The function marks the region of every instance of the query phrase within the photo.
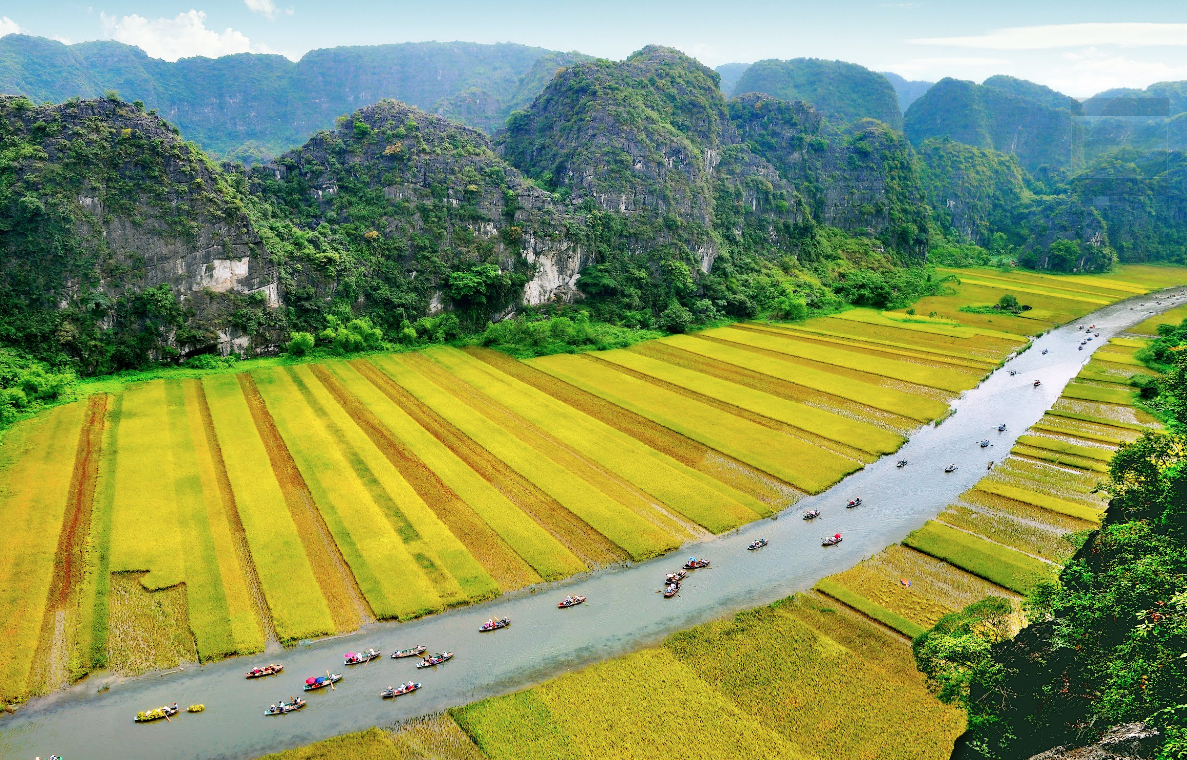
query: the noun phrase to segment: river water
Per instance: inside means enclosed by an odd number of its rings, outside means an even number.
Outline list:
[[[575,667],[635,650],[678,630],[808,589],[820,578],[845,569],[901,539],[940,512],[984,475],[988,460],[1003,460],[1017,437],[1051,408],[1064,386],[1107,338],[1159,311],[1187,301],[1187,288],[1160,294],[1161,305],[1148,295],[1113,305],[1045,335],[953,404],[957,412],[941,425],[920,428],[898,454],[882,458],[818,496],[807,498],[775,518],[762,520],[664,558],[617,568],[408,623],[380,623],[360,632],[269,655],[188,667],[180,672],[109,681],[110,688],[100,693],[93,678],[55,695],[36,700],[0,721],[0,757],[29,759],[57,754],[69,760],[176,760],[250,757],[377,725],[384,725],[525,687]],[[288,716],[263,717],[267,705],[300,693],[305,677],[343,671],[342,653],[372,647],[383,650],[385,658],[350,668],[335,690],[307,693],[308,707]],[[712,561],[711,569],[691,573],[678,596],[666,601],[658,593],[664,573],[675,570],[686,555],[703,555]],[[392,661],[389,651],[418,644],[457,653],[453,661],[428,671],[415,670],[416,659]],[[132,720],[137,711],[172,703],[206,705],[206,712],[140,726]],[[250,666],[275,660],[286,665],[281,676],[248,681],[242,675]],[[381,700],[381,689],[408,680],[421,681],[425,688],[394,700]],[[488,617],[510,615],[511,627],[482,635],[476,630]],[[1077,325],[1095,324],[1100,336],[1080,351]],[[587,604],[559,611],[555,604],[569,592],[588,596]],[[824,549],[819,540],[838,531],[845,537],[840,545]],[[750,553],[746,545],[759,536],[769,539],[769,547]],[[821,518],[807,523],[799,514],[817,506]],[[845,509],[847,499],[861,496],[862,507]],[[993,447],[981,450],[978,440],[990,438]],[[894,462],[905,457],[911,463],[900,471]],[[949,462],[959,465],[952,475],[942,471]]]

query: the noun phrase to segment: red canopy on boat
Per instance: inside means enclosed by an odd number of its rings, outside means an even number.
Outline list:
[[[318,677],[311,677],[306,679],[306,684],[310,684],[311,685],[317,683],[319,679]]]

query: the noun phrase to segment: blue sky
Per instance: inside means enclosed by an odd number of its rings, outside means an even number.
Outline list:
[[[1167,79],[1187,79],[1187,3],[1144,0],[999,0],[995,2],[818,0],[704,2],[700,0],[604,0],[592,2],[525,0],[380,1],[246,0],[83,0],[0,1],[0,34],[16,31],[73,42],[111,38],[143,47],[150,55],[167,59],[195,55],[215,56],[247,51],[280,53],[294,59],[314,48],[430,40],[510,41],[619,59],[650,42],[678,47],[712,67],[726,62],[807,56],[842,59],[917,79],[933,80],[947,76],[978,80],[1002,72],[1040,82],[1080,97],[1114,86],[1141,86]]]

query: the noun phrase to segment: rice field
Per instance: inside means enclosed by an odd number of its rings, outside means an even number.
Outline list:
[[[1058,567],[998,543],[935,521],[929,521],[926,525],[910,534],[902,543],[907,546],[940,559],[1002,587],[1020,594],[1027,594],[1040,582],[1054,579],[1058,572]]]
[[[946,415],[949,402],[1026,344],[1027,336],[1106,303],[1171,283],[1177,271],[1123,267],[1108,277],[1071,278],[981,270],[961,272],[951,292],[917,304],[914,314],[858,309],[794,324],[740,324],[596,354],[553,356],[521,361],[482,348],[447,348],[316,363],[261,362],[237,372],[93,387],[103,393],[24,422],[8,433],[0,457],[0,516],[22,553],[0,572],[0,606],[6,646],[0,656],[0,699],[9,702],[58,688],[100,666],[129,673],[252,652],[355,629],[375,619],[406,620],[627,560],[650,558],[775,513],[900,447],[915,427]],[[1155,423],[1133,406],[1127,382],[1143,337],[1112,340],[1041,425],[1019,441],[1018,454],[911,542],[968,569],[941,581],[941,560],[900,546],[821,585],[836,613],[797,603],[781,609],[809,629],[831,614],[897,638],[1001,585],[1021,589],[1067,553],[1063,535],[1098,521],[1102,499],[1091,491],[1112,450]],[[705,722],[686,739],[730,753],[814,754],[814,743],[792,729],[773,731],[752,709],[723,697],[712,709],[737,735],[729,739]],[[1035,307],[1024,316],[960,313],[958,306],[993,302],[1008,291]],[[649,656],[678,689],[697,683],[698,672],[666,649]],[[543,692],[516,707],[531,713],[587,709],[566,691]],[[626,753],[590,736],[563,752]],[[601,725],[641,743],[643,735],[607,716]],[[666,719],[666,706],[655,704],[654,720]]]

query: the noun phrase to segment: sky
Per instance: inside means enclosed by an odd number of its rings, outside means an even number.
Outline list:
[[[86,0],[0,0],[0,36],[16,32],[57,39],[69,43],[109,38],[141,47],[149,55],[168,60],[199,55],[210,57],[242,52],[278,53],[297,61],[309,49],[430,40],[520,43],[619,59],[650,43],[677,47],[710,66],[772,58],[816,57],[851,61],[879,71],[892,71],[911,79],[934,81],[947,76],[978,81],[995,74],[1008,74],[1038,82],[1080,98],[1114,87],[1144,87],[1156,81],[1187,80],[1187,3],[1149,0],[1037,0],[872,2],[867,0],[716,0],[605,0],[578,3],[571,0],[452,0],[445,2],[394,0]]]

